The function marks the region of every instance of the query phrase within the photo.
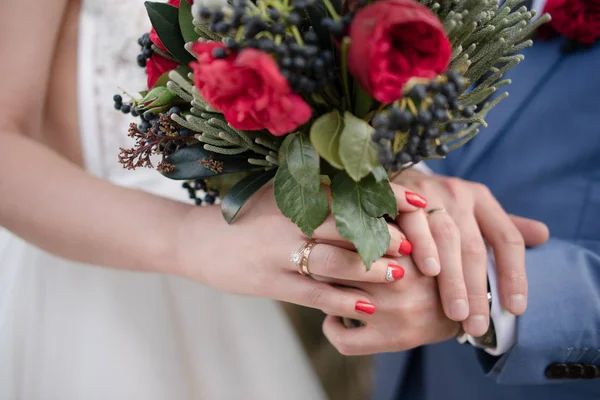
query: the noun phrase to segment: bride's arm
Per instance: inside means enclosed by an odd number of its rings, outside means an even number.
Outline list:
[[[158,270],[174,263],[163,262],[172,246],[170,234],[191,207],[132,190],[117,187],[89,175],[38,141],[44,135],[43,116],[51,66],[64,17],[68,10],[66,0],[28,2],[14,1],[3,2],[0,18],[0,59],[3,63],[0,78],[0,182],[0,224],[41,248],[69,259],[123,268]]]

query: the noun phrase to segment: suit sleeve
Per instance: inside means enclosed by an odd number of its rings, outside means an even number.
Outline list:
[[[516,342],[508,352],[499,357],[494,357],[482,351],[478,355],[486,373],[496,378],[498,383],[513,384],[543,384],[557,381],[548,379],[545,372],[550,365],[560,363],[600,364],[600,242],[593,243],[585,247],[557,239],[550,239],[548,243],[538,248],[527,250],[526,261],[529,286],[527,311],[517,319]]]

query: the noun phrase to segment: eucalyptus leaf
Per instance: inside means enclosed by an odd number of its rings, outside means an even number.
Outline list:
[[[329,203],[326,194],[320,186],[318,191],[311,191],[299,184],[290,172],[287,163],[279,166],[274,183],[274,191],[277,204],[282,213],[298,226],[307,237],[311,237],[314,230],[321,225],[327,216],[329,209]]]
[[[182,35],[179,24],[179,10],[175,7],[165,3],[147,1],[145,4],[149,18],[153,27],[156,31],[158,36],[165,47],[172,55],[182,63],[186,65],[195,60],[194,58],[185,48],[185,42]]]
[[[320,161],[319,156],[307,137],[299,132],[288,135],[290,139],[286,148],[286,157],[289,171],[296,181],[305,188],[315,192],[319,190],[320,186]]]
[[[181,149],[168,156],[165,161],[175,167],[174,171],[163,173],[168,178],[178,180],[203,179],[214,176],[237,172],[254,170],[257,167],[248,163],[248,155],[229,156],[213,153],[204,149],[202,144],[196,144]]]
[[[222,200],[221,207],[222,214],[227,222],[231,223],[235,218],[245,203],[259,190],[270,181],[276,175],[276,169],[265,171],[248,176],[233,186]]]
[[[339,153],[340,143],[340,137],[344,127],[344,122],[338,110],[336,110],[317,118],[311,127],[310,134],[310,139],[312,144],[322,158],[334,167],[338,169],[344,169]]]
[[[179,9],[178,14],[178,19],[181,33],[183,38],[185,42],[196,42],[200,36],[196,33],[194,24],[193,23],[193,17],[191,5],[187,0],[181,0]]]
[[[345,111],[344,118],[344,127],[340,139],[340,157],[347,173],[354,181],[359,181],[370,173],[373,169],[379,165],[377,158],[377,151],[371,139],[374,129],[368,123]]]
[[[374,218],[365,209],[364,189],[344,172],[340,172],[333,179],[331,187],[332,197],[332,212],[335,217],[338,231],[343,237],[354,244],[365,265],[369,270],[373,263],[385,254],[389,246],[391,238],[385,218]]]
[[[168,82],[170,81],[169,74],[173,71],[167,71],[161,75],[153,87],[153,88],[162,87],[166,87]],[[175,71],[182,76],[187,76],[187,74],[192,71],[189,67],[182,65],[178,66]]]

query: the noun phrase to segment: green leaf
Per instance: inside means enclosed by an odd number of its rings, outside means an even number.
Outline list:
[[[372,174],[366,177],[356,184],[359,197],[362,207],[369,216],[374,217],[380,217],[386,215],[394,218],[398,215],[397,202],[393,191],[388,181],[384,180],[378,182]]]
[[[357,117],[364,118],[370,111],[373,104],[373,98],[360,87],[355,80],[354,93],[354,111]]]
[[[161,86],[159,87],[155,87],[147,93],[145,97],[140,101],[141,109],[148,109],[170,105],[173,100],[177,97],[171,90],[166,87]]]
[[[373,263],[385,254],[389,246],[391,239],[385,219],[381,218],[375,218],[368,214],[365,209],[364,189],[344,172],[340,172],[333,179],[331,188],[332,194],[332,212],[336,219],[336,225],[339,233],[354,244],[365,265],[369,270]]]
[[[311,127],[310,134],[310,139],[312,144],[322,158],[334,167],[338,169],[344,169],[339,153],[340,143],[340,137],[344,127],[344,122],[338,110],[336,110],[318,118]]]
[[[183,38],[185,42],[195,42],[199,39],[199,35],[196,33],[194,24],[193,23],[192,5],[185,0],[181,0],[178,15],[179,24],[181,33]]]
[[[186,65],[195,60],[194,58],[184,47],[185,43],[179,25],[179,10],[175,7],[165,3],[155,2],[145,2],[146,9],[152,25],[156,31],[159,38],[168,51],[177,59],[182,63]]]
[[[344,117],[344,126],[340,140],[340,157],[347,173],[356,181],[360,181],[364,177],[370,173],[373,169],[379,165],[377,158],[377,152],[375,146],[371,141],[371,137],[374,130],[368,123],[356,117],[349,112],[345,112]]]
[[[384,167],[380,165],[373,170],[372,173],[376,181],[379,182],[384,180],[388,180],[388,174]]]
[[[308,137],[300,133],[289,134],[290,139],[286,149],[287,156],[286,156],[289,172],[299,184],[305,188],[315,192],[319,191],[320,185],[320,162],[319,155],[310,143]]]
[[[274,183],[274,191],[277,204],[282,213],[298,226],[307,237],[311,237],[314,230],[321,225],[327,216],[329,208],[328,199],[321,186],[318,191],[312,191],[305,188],[297,182],[290,172],[287,163],[279,166]]]
[[[270,181],[276,175],[276,169],[262,172],[251,175],[245,178],[233,186],[227,194],[222,200],[221,207],[222,214],[227,222],[231,223],[237,215],[243,206],[256,192]]]
[[[254,170],[257,167],[249,164],[247,155],[228,156],[212,153],[204,149],[202,144],[197,144],[183,148],[168,156],[165,161],[176,168],[172,171],[163,174],[167,177],[176,180],[202,179],[214,176],[237,172]]]
[[[293,138],[291,135],[287,135],[281,145],[279,149],[278,157],[279,165],[283,165],[283,164],[287,163],[287,150]]]

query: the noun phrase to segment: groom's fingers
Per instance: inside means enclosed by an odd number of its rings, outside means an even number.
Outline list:
[[[527,307],[527,278],[525,268],[525,242],[521,234],[499,203],[491,194],[487,193],[480,197],[475,205],[475,216],[485,239],[493,248],[496,264],[501,304],[514,315],[521,315]]]
[[[350,329],[346,328],[342,323],[338,316],[328,315],[324,320],[322,328],[324,334],[331,344],[343,355],[350,356],[354,356],[372,354],[380,352],[400,351],[405,349],[399,348],[391,348],[390,337],[385,337],[376,330],[368,326],[364,326]]]
[[[487,332],[489,325],[489,302],[487,296],[487,253],[484,241],[481,232],[473,215],[469,215],[455,220],[461,235],[461,250],[463,270],[469,304],[469,317],[464,321],[463,326],[465,332],[475,337],[483,336]]]
[[[513,215],[509,215],[510,218],[523,237],[526,247],[535,247],[543,245],[548,241],[550,234],[548,227],[543,223],[539,221]]]

